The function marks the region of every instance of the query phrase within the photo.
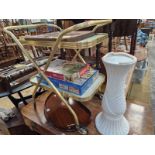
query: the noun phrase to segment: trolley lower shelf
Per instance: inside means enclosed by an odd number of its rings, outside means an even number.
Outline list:
[[[80,96],[81,95],[77,95],[69,92],[64,91],[60,89],[58,89],[62,94],[64,96],[69,96],[78,101],[84,102],[87,101],[91,100],[93,97],[98,91],[101,86],[104,82],[105,80],[105,76],[103,74],[99,74],[99,75],[95,81],[90,87],[91,88],[88,88],[84,94]],[[30,80],[30,81],[33,85],[37,85],[38,81],[37,77],[32,77]],[[51,89],[47,84],[41,83],[40,86],[41,87],[48,90],[49,89]]]

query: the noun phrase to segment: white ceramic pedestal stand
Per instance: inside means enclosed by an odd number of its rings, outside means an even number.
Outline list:
[[[102,107],[103,111],[98,114],[95,121],[97,130],[102,134],[107,135],[125,135],[129,133],[129,126],[128,122],[124,116],[122,115],[125,113],[126,109],[125,87],[125,82],[128,72],[133,66],[136,62],[138,60],[134,56],[121,52],[113,53],[115,52],[110,52],[103,57],[102,60],[105,66],[107,74],[107,83],[104,95],[102,101]]]

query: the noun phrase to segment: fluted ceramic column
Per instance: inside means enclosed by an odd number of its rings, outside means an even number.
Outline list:
[[[102,107],[103,111],[98,114],[95,121],[97,130],[102,134],[109,135],[124,135],[128,134],[129,130],[129,124],[123,114],[125,113],[126,109],[125,87],[125,82],[128,72],[131,68],[135,64],[137,60],[134,56],[121,52],[113,53],[115,52],[110,52],[103,57],[102,60],[105,66],[107,74],[107,83],[104,95],[102,101]]]

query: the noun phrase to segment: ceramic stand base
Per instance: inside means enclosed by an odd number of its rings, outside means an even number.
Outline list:
[[[103,114],[105,113],[101,112],[97,115],[97,116],[95,121],[97,130],[98,130],[100,134],[109,135],[127,135],[129,132],[129,126],[128,122],[124,116],[123,115],[116,119],[117,118],[113,119],[115,118],[111,118],[108,116]]]

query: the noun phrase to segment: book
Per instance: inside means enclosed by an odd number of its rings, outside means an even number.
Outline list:
[[[61,80],[68,81],[74,81],[78,78],[79,78],[83,75],[88,71],[90,67],[89,64],[86,64],[78,62],[72,62],[65,60],[59,59],[55,59],[57,60],[52,61],[49,66],[47,70],[46,72],[45,70],[45,74],[49,77]],[[44,66],[43,67],[42,65],[41,70],[44,70]]]

